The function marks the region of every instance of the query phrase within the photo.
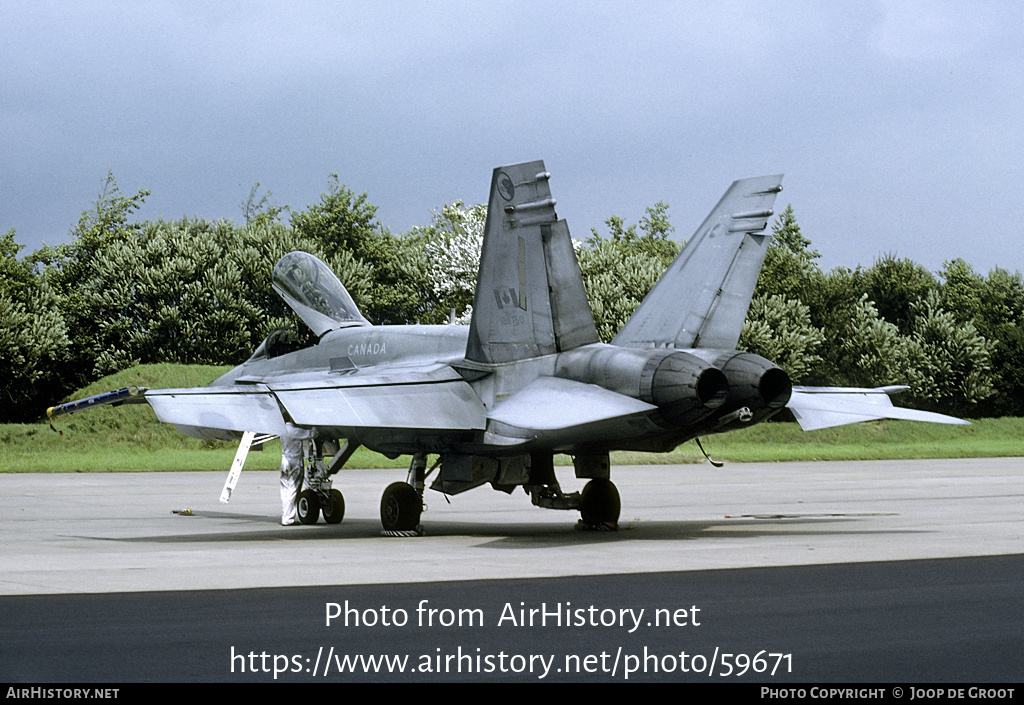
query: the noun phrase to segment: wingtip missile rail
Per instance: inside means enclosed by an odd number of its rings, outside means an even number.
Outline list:
[[[55,417],[94,407],[108,405],[118,405],[126,403],[141,403],[145,401],[144,395],[148,388],[142,387],[130,386],[124,388],[61,404],[47,409],[47,417],[51,419]]]

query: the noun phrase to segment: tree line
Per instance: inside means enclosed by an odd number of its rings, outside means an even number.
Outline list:
[[[0,422],[35,421],[47,406],[106,374],[141,363],[240,364],[272,329],[295,323],[292,313],[271,289],[271,272],[278,258],[295,249],[313,253],[331,266],[369,321],[379,324],[468,322],[487,207],[453,202],[435,212],[430,223],[396,236],[376,220],[376,207],[331,176],[319,200],[300,211],[274,205],[256,184],[242,208],[243,222],[189,218],[137,222],[133,217],[150,192],[123,195],[109,173],[102,192],[73,228],[70,242],[19,257],[14,228],[0,238],[0,395]],[[740,347],[778,362],[798,384],[849,386],[911,385],[901,404],[966,416],[1024,414],[1024,283],[1020,274],[997,269],[982,277],[962,260],[949,261],[937,275],[909,260],[886,254],[871,266],[825,272],[789,206],[773,223],[773,237],[740,340]],[[665,203],[656,203],[636,225],[613,216],[575,245],[600,337],[610,341],[679,251]]]

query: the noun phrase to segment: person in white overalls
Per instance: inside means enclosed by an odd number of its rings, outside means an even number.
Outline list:
[[[313,431],[298,427],[287,421],[285,433],[281,435],[282,455],[280,474],[280,490],[282,510],[281,524],[285,526],[296,525],[300,523],[297,515],[297,499],[303,483],[304,467],[304,447],[307,441],[313,438]]]

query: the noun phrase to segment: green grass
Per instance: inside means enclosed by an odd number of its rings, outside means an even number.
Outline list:
[[[148,405],[96,408],[53,420],[52,429],[48,423],[0,425],[0,472],[86,472],[211,470],[227,472],[237,447],[233,444],[192,439],[159,422]],[[879,421],[805,433],[794,423],[769,423],[704,439],[704,448],[717,460],[737,462],[771,461],[1024,456],[1024,418],[978,419],[970,427],[896,421]],[[225,372],[228,368],[206,366],[144,365],[112,375],[71,396],[79,398],[131,385],[157,388],[203,386]],[[669,454],[620,452],[612,454],[614,464],[695,463],[706,462],[694,443],[687,443]],[[348,463],[348,467],[405,467],[408,458],[389,459],[361,448]],[[280,460],[280,444],[273,440],[264,451],[249,454],[246,469],[277,470]]]
[[[226,471],[230,466],[238,444],[194,439],[179,433],[173,426],[159,422],[151,408],[146,404],[98,407],[34,424],[0,424],[0,472],[99,472],[209,470]],[[132,385],[151,388],[168,388],[205,386],[231,368],[214,366],[155,364],[138,366],[104,378],[71,395],[68,399],[78,399]],[[277,469],[280,464],[280,442],[275,440],[267,444],[264,452],[251,452],[246,461],[246,469]],[[349,462],[349,467],[406,467],[409,463],[400,459],[393,461],[361,448]]]
[[[703,439],[704,448],[716,460],[741,462],[803,461],[1024,456],[1024,419],[1018,418],[976,419],[971,426],[956,426],[904,421],[884,420],[805,432],[794,422],[764,423],[742,430]],[[624,453],[613,454],[613,462],[623,464],[706,462],[695,443],[687,443],[668,454]]]

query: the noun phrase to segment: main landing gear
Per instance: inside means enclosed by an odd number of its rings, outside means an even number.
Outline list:
[[[582,530],[617,531],[621,505],[618,490],[609,478],[610,464],[608,453],[576,456],[574,462],[577,478],[589,479],[581,492],[564,493],[561,489],[554,474],[553,453],[536,451],[521,467],[526,469],[528,476],[515,482],[494,487],[506,491],[521,483],[535,505],[545,508],[580,511],[580,519],[575,528]],[[341,492],[331,486],[333,477],[352,456],[361,444],[347,440],[333,456],[329,465],[324,464],[323,445],[315,440],[304,441],[303,460],[303,486],[297,500],[297,513],[300,523],[306,525],[317,524],[321,515],[327,524],[341,523],[345,513],[345,501]],[[428,473],[425,451],[413,455],[406,482],[394,482],[386,488],[380,501],[380,515],[383,534],[389,536],[418,536],[424,533],[420,521],[425,506],[423,498],[427,476],[441,464],[440,457]],[[226,502],[237,481],[243,463],[251,445],[259,444],[274,437],[245,433],[220,501]]]
[[[607,454],[600,454],[592,456],[577,456],[574,461],[578,477],[591,477],[581,492],[563,493],[555,477],[552,455],[535,453],[531,458],[530,482],[526,488],[534,505],[551,509],[576,510],[580,511],[580,519],[576,526],[577,530],[617,531],[621,507],[621,502],[617,488],[608,477],[610,464]]]
[[[386,488],[381,499],[380,510],[381,522],[385,532],[398,532],[415,531],[419,525],[422,511],[422,499],[416,491],[408,482],[394,482]]]
[[[621,507],[620,497],[616,486],[608,479],[592,479],[584,487],[580,496],[580,528],[596,530],[617,530]]]
[[[331,487],[333,477],[350,458],[360,444],[347,441],[333,458],[329,466],[324,464],[322,445],[312,440],[305,444],[303,489],[298,496],[297,513],[300,523],[306,525],[316,524],[322,513],[325,523],[338,524],[344,519],[345,503],[341,492]],[[391,536],[408,536],[423,535],[420,519],[424,506],[423,497],[426,475],[426,453],[417,453],[413,457],[407,482],[394,482],[386,488],[381,499],[380,512],[383,534]]]
[[[531,501],[537,506],[551,509],[576,510],[580,511],[580,519],[576,526],[577,530],[604,531],[617,531],[621,507],[620,497],[617,488],[608,478],[590,479],[581,492],[563,493],[557,483],[530,487]]]
[[[413,457],[410,467],[408,482],[394,482],[386,488],[381,499],[380,514],[384,535],[393,536],[414,536],[423,534],[420,518],[424,507],[423,496],[426,474],[426,453],[417,453]]]
[[[323,443],[307,439],[303,443],[303,460],[302,487],[297,499],[297,516],[302,525],[316,524],[322,514],[326,524],[340,524],[345,513],[345,502],[342,493],[332,487],[332,478],[345,464],[359,447],[359,443],[346,440],[334,455],[329,465],[324,462]],[[401,536],[423,535],[420,519],[424,507],[423,497],[426,475],[426,453],[416,453],[413,457],[407,481],[392,483],[383,493],[380,511],[384,535]],[[221,503],[227,503],[235,487],[250,449],[276,437],[272,435],[258,435],[253,432],[245,432],[221,495]]]

